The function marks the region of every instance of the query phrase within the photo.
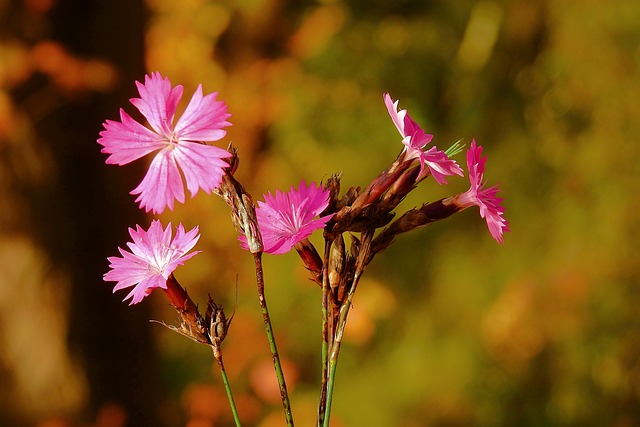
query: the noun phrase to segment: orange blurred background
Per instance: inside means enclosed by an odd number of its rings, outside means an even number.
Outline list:
[[[387,90],[446,149],[453,141],[475,139],[486,148],[488,184],[500,182],[512,231],[503,246],[495,244],[475,209],[402,237],[372,263],[357,293],[338,370],[332,421],[334,426],[631,426],[640,424],[640,271],[638,260],[640,157],[640,3],[630,0],[599,2],[496,0],[492,1],[214,0],[0,0],[0,425],[50,427],[231,426],[230,410],[209,350],[147,320],[173,321],[176,317],[159,292],[130,308],[101,280],[109,257],[128,240],[127,227],[150,222],[128,193],[143,177],[144,165],[107,166],[96,140],[104,119],[118,119],[118,107],[134,113],[127,100],[136,95],[134,81],[155,70],[184,86],[187,100],[199,83],[228,103],[233,125],[220,145],[237,145],[241,162],[236,176],[254,196],[343,172],[343,186],[364,186],[395,158],[402,145],[381,99]],[[223,352],[243,423],[268,427],[284,424],[256,297],[251,260],[238,246],[226,205],[214,196],[200,194],[160,218],[201,228],[200,254],[175,273],[201,305],[209,293],[235,315]],[[320,294],[294,253],[265,259],[267,293],[298,425],[314,423],[320,373]],[[451,179],[448,187],[426,181],[401,204],[397,212],[466,190],[467,179]]]

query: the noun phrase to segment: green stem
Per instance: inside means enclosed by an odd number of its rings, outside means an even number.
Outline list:
[[[221,352],[219,347],[214,344],[213,351],[215,357],[219,367],[221,374],[226,393],[229,401],[233,416],[236,427],[241,427],[241,422],[240,422],[237,410],[228,379],[224,366]]]
[[[287,424],[288,427],[293,427],[294,425],[290,403],[283,371],[281,366],[279,354],[277,348],[266,301],[264,287],[264,279],[262,263],[262,252],[253,253],[256,273],[256,277],[259,300],[270,349],[275,370],[279,386],[280,394]]]
[[[326,410],[328,379],[328,357],[330,345],[329,344],[329,314],[328,310],[329,304],[329,296],[328,261],[330,253],[331,241],[325,238],[325,247],[323,260],[322,281],[322,336],[321,359],[322,368],[321,377],[321,391],[320,400],[318,408],[318,413],[317,426],[319,427],[324,424]]]

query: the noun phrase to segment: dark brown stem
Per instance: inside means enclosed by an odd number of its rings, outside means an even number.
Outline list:
[[[424,204],[419,208],[415,208],[407,212],[387,226],[373,241],[369,260],[368,258],[367,263],[378,253],[384,250],[391,245],[398,234],[404,233],[425,226],[429,224],[446,218],[465,208],[455,205],[455,197],[443,199],[429,204]]]

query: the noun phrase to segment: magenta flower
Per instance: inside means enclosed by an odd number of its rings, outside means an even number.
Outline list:
[[[145,83],[136,82],[140,97],[129,100],[146,119],[152,129],[142,125],[120,108],[120,121],[106,120],[97,142],[103,146],[101,152],[110,154],[105,163],[124,165],[153,152],[157,152],[144,179],[130,194],[138,195],[136,200],[147,212],[162,213],[166,206],[173,210],[174,200],[185,203],[183,176],[192,198],[201,189],[207,193],[218,187],[228,163],[224,159],[232,155],[222,148],[204,144],[203,141],[217,141],[227,133],[222,128],[229,126],[227,108],[224,102],[216,100],[217,92],[203,96],[202,85],[198,87],[181,117],[173,124],[177,106],[183,94],[183,86],[172,87],[170,81],[157,72],[145,77]]]
[[[312,182],[309,186],[303,181],[297,190],[292,186],[290,192],[286,193],[276,191],[275,197],[270,194],[264,195],[265,202],[258,202],[256,213],[264,248],[264,252],[272,254],[282,254],[288,252],[299,242],[307,238],[316,230],[322,228],[335,214],[328,215],[315,219],[329,204],[329,190],[324,190]],[[246,237],[241,235],[239,239],[243,247],[247,249]]]
[[[403,138],[402,142],[405,146],[407,156],[407,160],[415,158],[419,159],[421,167],[417,180],[421,178],[425,175],[425,166],[434,178],[440,184],[448,184],[444,176],[458,175],[463,177],[463,171],[455,161],[448,158],[444,151],[439,150],[434,146],[425,151],[426,145],[430,143],[433,138],[433,135],[425,133],[423,129],[410,117],[406,110],[398,110],[398,101],[394,102],[388,93],[385,93],[383,97],[386,106],[390,116],[396,127]]]
[[[471,206],[475,205],[479,207],[481,217],[485,219],[490,232],[493,238],[499,243],[503,243],[503,233],[510,231],[508,223],[504,218],[504,208],[501,204],[503,199],[496,196],[500,191],[497,185],[484,190],[483,176],[485,168],[486,157],[481,157],[483,146],[476,146],[476,142],[474,138],[467,153],[467,163],[469,174],[469,178],[471,185],[468,191],[456,197],[456,204],[464,209]]]
[[[129,287],[134,287],[124,300],[131,298],[130,305],[139,303],[142,299],[151,293],[154,288],[167,288],[166,281],[175,269],[200,251],[188,253],[195,245],[200,238],[198,226],[186,233],[181,223],[177,228],[176,234],[172,241],[171,222],[164,231],[159,220],[153,220],[147,232],[138,225],[136,230],[129,228],[133,243],[126,243],[131,252],[118,248],[122,257],[108,257],[111,270],[104,275],[104,281],[118,281],[112,292]]]

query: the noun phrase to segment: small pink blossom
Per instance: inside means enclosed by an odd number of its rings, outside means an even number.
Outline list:
[[[216,101],[217,93],[204,95],[200,84],[182,115],[174,125],[176,109],[183,93],[183,86],[172,87],[170,80],[157,72],[145,77],[145,83],[136,82],[140,97],[129,100],[146,119],[151,129],[136,121],[121,108],[119,121],[106,120],[97,142],[103,146],[101,152],[110,154],[105,163],[124,165],[153,152],[157,152],[144,179],[130,194],[138,195],[136,200],[147,212],[162,213],[166,206],[173,210],[174,200],[184,203],[185,198],[183,176],[192,198],[201,189],[207,193],[218,187],[228,163],[223,159],[232,156],[227,150],[202,143],[205,141],[217,141],[226,135],[224,127],[229,126],[227,108],[223,101]]]
[[[408,159],[418,158],[421,166],[418,180],[425,175],[425,166],[434,178],[439,184],[448,184],[444,176],[458,175],[463,177],[463,171],[455,161],[448,158],[444,151],[439,150],[434,146],[425,151],[426,145],[430,143],[434,136],[426,133],[409,115],[406,110],[398,110],[398,101],[394,102],[388,93],[384,93],[384,101],[390,116],[396,127],[403,138],[402,143],[404,144]]]
[[[104,281],[118,281],[112,292],[134,286],[124,300],[131,298],[130,305],[138,303],[155,288],[167,288],[166,281],[175,269],[200,251],[188,253],[195,245],[200,237],[197,226],[188,232],[185,232],[183,225],[179,224],[175,236],[172,241],[172,235],[171,222],[164,231],[159,220],[153,220],[147,232],[137,225],[135,230],[130,227],[129,232],[133,241],[126,244],[131,252],[118,248],[122,257],[108,257],[111,270],[104,275]]]
[[[327,222],[332,218],[333,214],[314,219],[328,206],[330,192],[319,187],[313,182],[309,186],[303,181],[297,190],[292,186],[290,192],[284,193],[277,190],[275,197],[270,193],[264,196],[265,202],[258,202],[256,213],[264,248],[264,252],[272,254],[282,254],[288,252],[299,242],[307,238],[316,230],[324,227]],[[247,249],[246,236],[239,236],[242,246]]]
[[[490,232],[493,238],[499,243],[503,243],[503,233],[510,231],[508,223],[504,218],[504,208],[501,204],[503,199],[496,196],[500,191],[497,185],[484,189],[483,176],[487,157],[481,157],[483,146],[476,146],[475,138],[471,144],[466,157],[469,174],[469,178],[471,185],[468,191],[456,197],[456,204],[462,207],[463,209],[474,205],[479,206],[481,217],[485,219]]]

